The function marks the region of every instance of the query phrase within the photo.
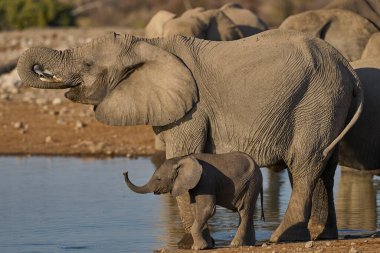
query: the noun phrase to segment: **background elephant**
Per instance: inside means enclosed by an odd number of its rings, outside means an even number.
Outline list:
[[[374,174],[380,174],[380,57],[374,57],[376,58],[362,59],[351,63],[362,83],[365,100],[362,113],[359,119],[355,125],[341,141],[339,149],[339,163],[343,166],[365,171],[370,171]]]
[[[222,40],[234,40],[253,35],[268,29],[266,24],[259,18],[249,10],[243,8],[237,4],[227,4],[218,9],[206,10],[201,7],[187,10],[182,15],[178,17],[174,14],[166,11],[160,11],[150,20],[145,29],[146,36],[150,38],[167,36],[172,35],[181,35],[195,37],[203,39],[219,41]]]
[[[283,21],[279,28],[289,30],[295,30],[307,33],[322,39],[326,41],[332,45],[350,61],[354,61],[360,59],[363,51],[371,35],[379,30],[376,26],[365,18],[357,14],[347,10],[337,9],[319,9],[305,12],[295,15],[289,17]]]
[[[233,152],[219,155],[211,154],[195,154],[188,156],[175,158],[167,160],[155,171],[148,183],[143,186],[138,187],[131,183],[128,177],[128,173],[124,174],[127,185],[132,191],[139,193],[152,193],[159,194],[170,193],[175,197],[179,196],[189,191],[191,202],[191,207],[194,217],[194,222],[192,225],[191,232],[194,242],[192,249],[198,250],[213,247],[212,243],[207,241],[202,234],[202,230],[206,223],[215,213],[216,205],[238,212],[240,217],[240,222],[235,236],[231,243],[233,247],[255,244],[255,234],[253,220],[254,209],[259,193],[262,199],[262,175],[258,166],[248,155],[240,152]]]
[[[379,29],[380,29],[380,1],[376,0],[333,0],[323,8],[328,9],[342,9],[351,11],[365,18],[371,22]]]
[[[309,37],[301,33],[282,30],[270,30],[242,40],[227,42],[215,42],[180,36],[166,38],[148,39],[116,34],[110,34],[76,48],[61,51],[45,48],[32,48],[21,55],[17,68],[23,83],[39,88],[70,88],[65,96],[75,102],[94,105],[95,117],[101,122],[112,125],[152,125],[154,131],[166,142],[166,155],[168,159],[194,153],[223,153],[239,151],[249,154],[259,166],[280,166],[287,167],[293,183],[292,195],[283,220],[271,237],[272,241],[310,240],[310,238],[336,238],[337,234],[333,194],[333,177],[337,162],[336,145],[358,119],[361,110],[362,98],[360,82],[344,57],[324,41]],[[187,232],[193,222],[186,201],[177,197]],[[310,234],[308,230],[309,219],[313,220],[319,232]],[[350,106],[354,107],[352,115],[347,116]],[[321,208],[315,212],[310,211],[312,206]],[[358,97],[353,105],[353,95]]]
[[[176,18],[176,14],[173,13],[168,11],[162,10],[160,10],[154,15],[146,26],[145,29],[145,35],[150,38],[158,37],[162,37],[164,32],[163,28],[167,22],[175,18]]]
[[[370,38],[362,54],[361,59],[365,59],[374,58],[380,59],[380,32],[376,33],[374,33]]]

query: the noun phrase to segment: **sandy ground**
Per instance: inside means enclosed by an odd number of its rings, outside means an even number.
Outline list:
[[[234,248],[221,248],[198,251],[188,250],[169,250],[164,248],[154,252],[177,253],[191,253],[195,252],[214,253],[281,253],[302,252],[325,253],[350,253],[369,252],[371,253],[380,252],[379,243],[380,245],[380,238],[363,238],[361,239],[340,240],[324,241],[303,242],[295,243],[289,243],[269,244],[265,243],[260,245],[253,246],[249,246]]]
[[[50,90],[40,90],[24,87],[19,82],[15,71],[0,77],[0,155],[48,155],[71,156],[92,156],[96,157],[115,156],[133,157],[142,155],[146,156],[154,154],[154,135],[150,126],[117,127],[104,125],[96,121],[92,107],[73,103],[65,99],[63,95],[64,91]],[[56,48],[65,48],[89,41],[94,37],[99,36],[109,31],[128,32],[128,29],[114,28],[82,30],[76,29],[54,30],[29,30],[21,32],[6,32],[0,33],[0,65],[17,57],[22,51],[31,46],[40,45]],[[203,252],[340,252],[380,252],[380,238],[368,238],[330,241],[320,241],[307,244],[304,242],[300,243],[270,244],[262,246],[246,247],[231,249],[225,248],[208,250]],[[191,251],[171,251],[163,249],[158,252],[193,252]]]
[[[150,126],[119,127],[113,127],[105,125],[96,121],[92,108],[89,106],[72,103],[64,98],[62,92],[50,91],[41,91],[30,88],[26,89],[20,88],[16,94],[9,94],[0,100],[0,154],[5,155],[64,155],[87,156],[123,156],[150,155],[154,153],[154,135]]]

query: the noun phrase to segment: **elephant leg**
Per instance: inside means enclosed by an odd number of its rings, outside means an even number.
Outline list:
[[[254,245],[255,241],[255,235],[253,217],[253,210],[252,203],[255,203],[255,201],[251,201],[253,202],[248,204],[248,209],[243,208],[243,209],[238,211],[240,219],[238,228],[234,238],[231,243],[231,247],[236,247],[246,245]]]
[[[318,180],[315,188],[313,193],[312,204],[312,210],[311,215],[308,226],[311,236],[311,240],[320,239],[334,239],[338,238],[336,215],[334,203],[333,187],[334,185],[334,177],[338,161],[338,149],[336,149],[327,163],[325,169]]]
[[[318,162],[305,165],[303,171],[313,171],[313,174],[297,175],[293,173],[292,174],[293,187],[290,200],[284,218],[279,226],[271,236],[270,241],[274,242],[285,241],[305,241],[310,240],[310,235],[307,226],[310,216],[311,211],[312,195],[315,186],[318,178],[318,171],[322,170],[317,168]],[[295,166],[293,171],[300,171],[300,166]]]
[[[191,210],[190,203],[190,195],[186,193],[176,198],[177,203],[181,220],[184,227],[185,233],[181,239],[177,244],[178,248],[183,249],[191,249],[192,246],[194,242],[191,233],[191,228],[194,222],[194,218]],[[214,241],[209,232],[209,230],[207,224],[205,224],[205,225],[202,232],[203,237],[206,238],[206,241],[213,246],[214,245]]]
[[[213,247],[213,243],[205,238],[203,231],[207,222],[215,213],[215,202],[216,204],[215,196],[211,195],[201,195],[196,198],[196,202],[191,205],[192,211],[194,218],[194,222],[191,227],[191,234],[193,238],[194,242],[192,246],[192,250],[197,250],[209,248]]]

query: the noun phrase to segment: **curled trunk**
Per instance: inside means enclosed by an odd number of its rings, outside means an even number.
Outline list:
[[[137,193],[143,194],[153,192],[150,181],[146,184],[143,186],[137,186],[132,183],[129,179],[128,177],[128,173],[127,171],[124,175],[125,181],[128,187],[133,191]]]
[[[47,48],[30,48],[21,55],[18,61],[17,66],[17,71],[23,83],[26,85],[37,88],[50,89],[60,89],[69,88],[75,86],[74,84],[66,83],[62,77],[62,73],[65,71],[64,67],[69,65],[64,63],[68,60],[66,51],[60,51]]]

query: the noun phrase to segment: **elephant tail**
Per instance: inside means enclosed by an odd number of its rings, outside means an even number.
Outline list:
[[[263,187],[261,187],[260,195],[261,207],[261,221],[262,219],[265,223],[265,218],[263,204]]]
[[[338,136],[324,149],[323,154],[324,157],[327,157],[338,143],[347,133],[353,126],[357,121],[358,120],[363,108],[363,104],[364,98],[363,92],[362,85],[359,79],[356,74],[352,71],[356,79],[356,84],[353,91],[353,97],[357,97],[356,101],[357,101],[355,108],[356,108],[355,112],[353,116],[349,122]]]

